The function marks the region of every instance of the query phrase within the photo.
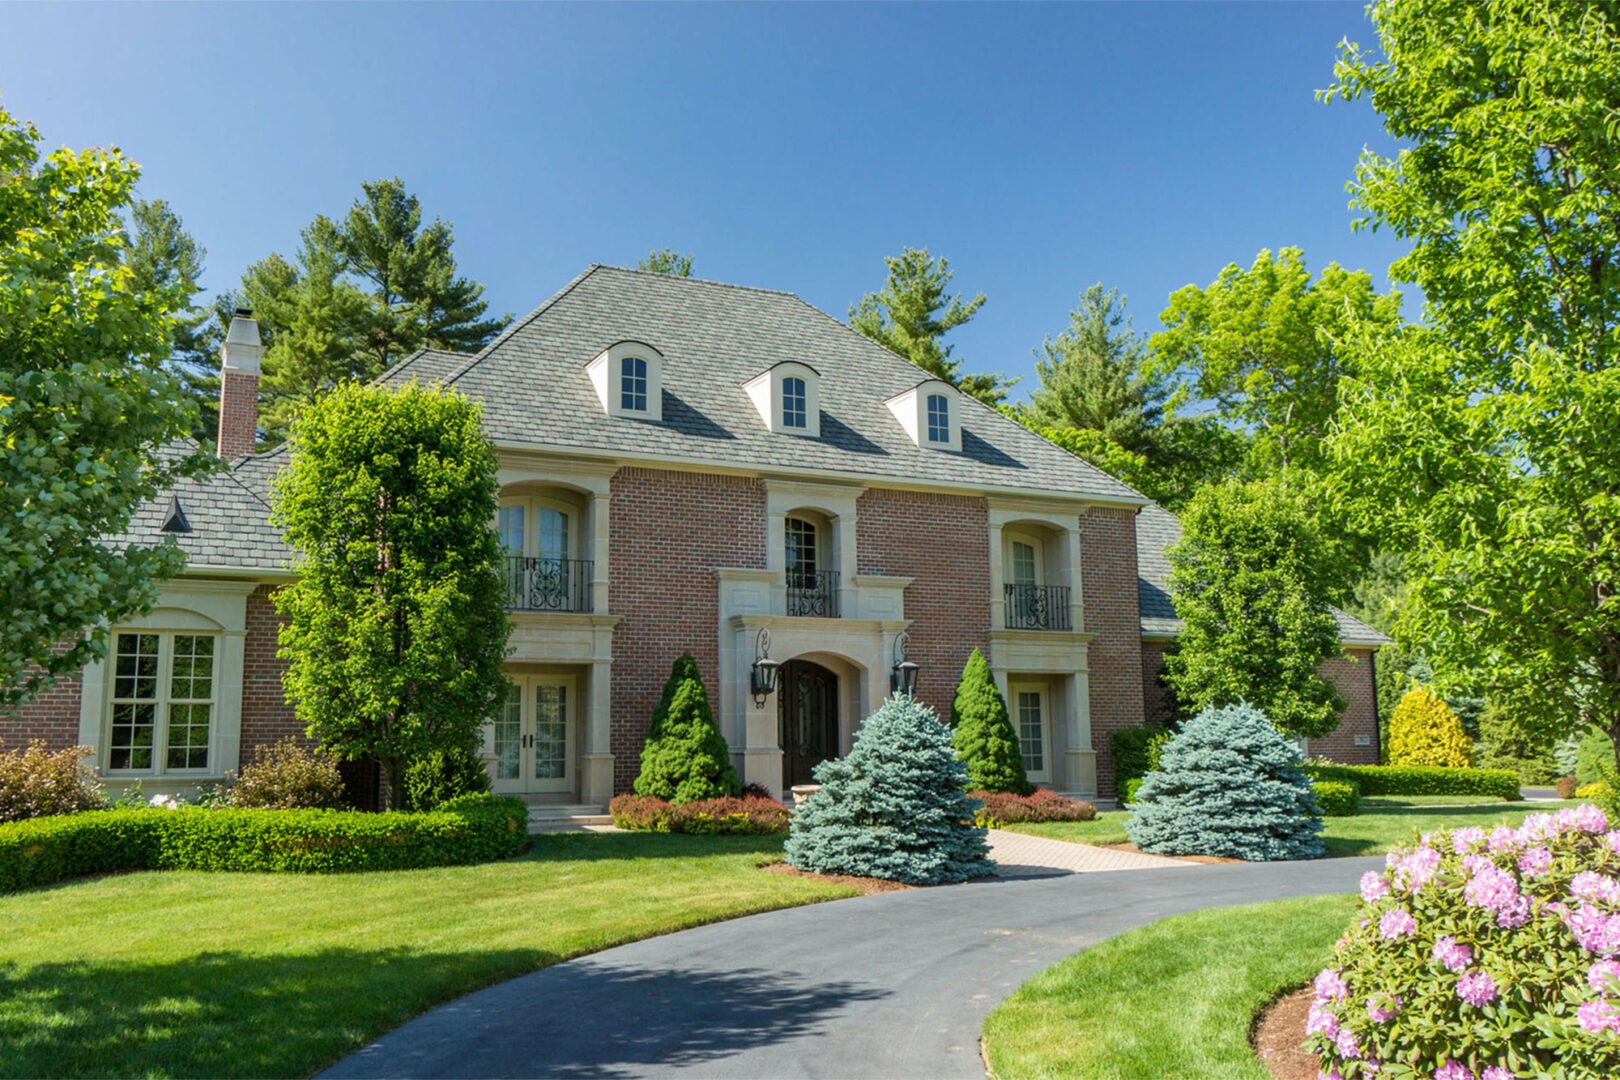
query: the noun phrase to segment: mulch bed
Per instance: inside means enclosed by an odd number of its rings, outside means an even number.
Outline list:
[[[801,871],[782,861],[764,864],[761,868],[767,872],[778,873],[853,887],[863,895],[900,891],[913,888],[903,883],[876,878],[842,875],[830,875]]]
[[[1158,856],[1160,857],[1173,858],[1183,861],[1204,864],[1218,864],[1239,863],[1245,861],[1236,858],[1201,855],[1183,855],[1181,856]],[[1138,854],[1150,854],[1143,851],[1135,845],[1127,842],[1096,845],[1107,849],[1122,851]]]
[[[1255,1051],[1271,1074],[1281,1080],[1315,1080],[1319,1075],[1319,1061],[1316,1055],[1303,1047],[1306,1037],[1305,1027],[1313,996],[1312,987],[1306,986],[1287,994],[1262,1011],[1256,1020],[1251,1038]]]

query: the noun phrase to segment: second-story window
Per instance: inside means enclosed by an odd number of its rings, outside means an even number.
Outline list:
[[[817,549],[817,529],[815,523],[799,518],[788,518],[785,523],[786,529],[786,569],[789,588],[809,588],[814,582],[818,566]]]
[[[782,423],[785,428],[805,429],[808,421],[806,383],[803,378],[790,376],[783,379],[782,386]]]
[[[624,411],[646,412],[648,405],[648,391],[647,362],[643,357],[629,356],[622,359],[620,386],[621,395],[620,406]]]
[[[951,442],[950,433],[949,401],[943,394],[930,394],[927,399],[927,438],[930,443],[947,443]]]
[[[1012,580],[1015,585],[1026,587],[1033,587],[1039,584],[1037,565],[1037,555],[1035,547],[1031,544],[1014,540],[1012,544]]]

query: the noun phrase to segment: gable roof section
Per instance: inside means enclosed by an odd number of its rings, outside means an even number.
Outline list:
[[[1170,566],[1165,552],[1181,535],[1179,521],[1173,514],[1156,504],[1149,504],[1139,511],[1136,521],[1139,602],[1142,635],[1150,637],[1175,637],[1184,626],[1177,616],[1169,592]],[[1338,626],[1339,640],[1346,645],[1376,646],[1390,643],[1390,638],[1335,607],[1331,609]]]

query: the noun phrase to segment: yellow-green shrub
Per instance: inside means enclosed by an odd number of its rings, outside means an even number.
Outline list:
[[[1471,746],[1460,721],[1442,699],[1420,687],[1407,692],[1400,700],[1389,720],[1389,764],[1466,768],[1471,765]]]

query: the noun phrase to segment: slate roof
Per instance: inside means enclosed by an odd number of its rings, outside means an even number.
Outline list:
[[[1143,636],[1163,637],[1177,635],[1182,626],[1170,598],[1169,589],[1170,567],[1165,552],[1180,536],[1179,522],[1173,514],[1156,504],[1149,504],[1139,511],[1136,520],[1139,606]],[[1360,645],[1381,645],[1390,642],[1386,636],[1337,608],[1333,608],[1341,643]]]

